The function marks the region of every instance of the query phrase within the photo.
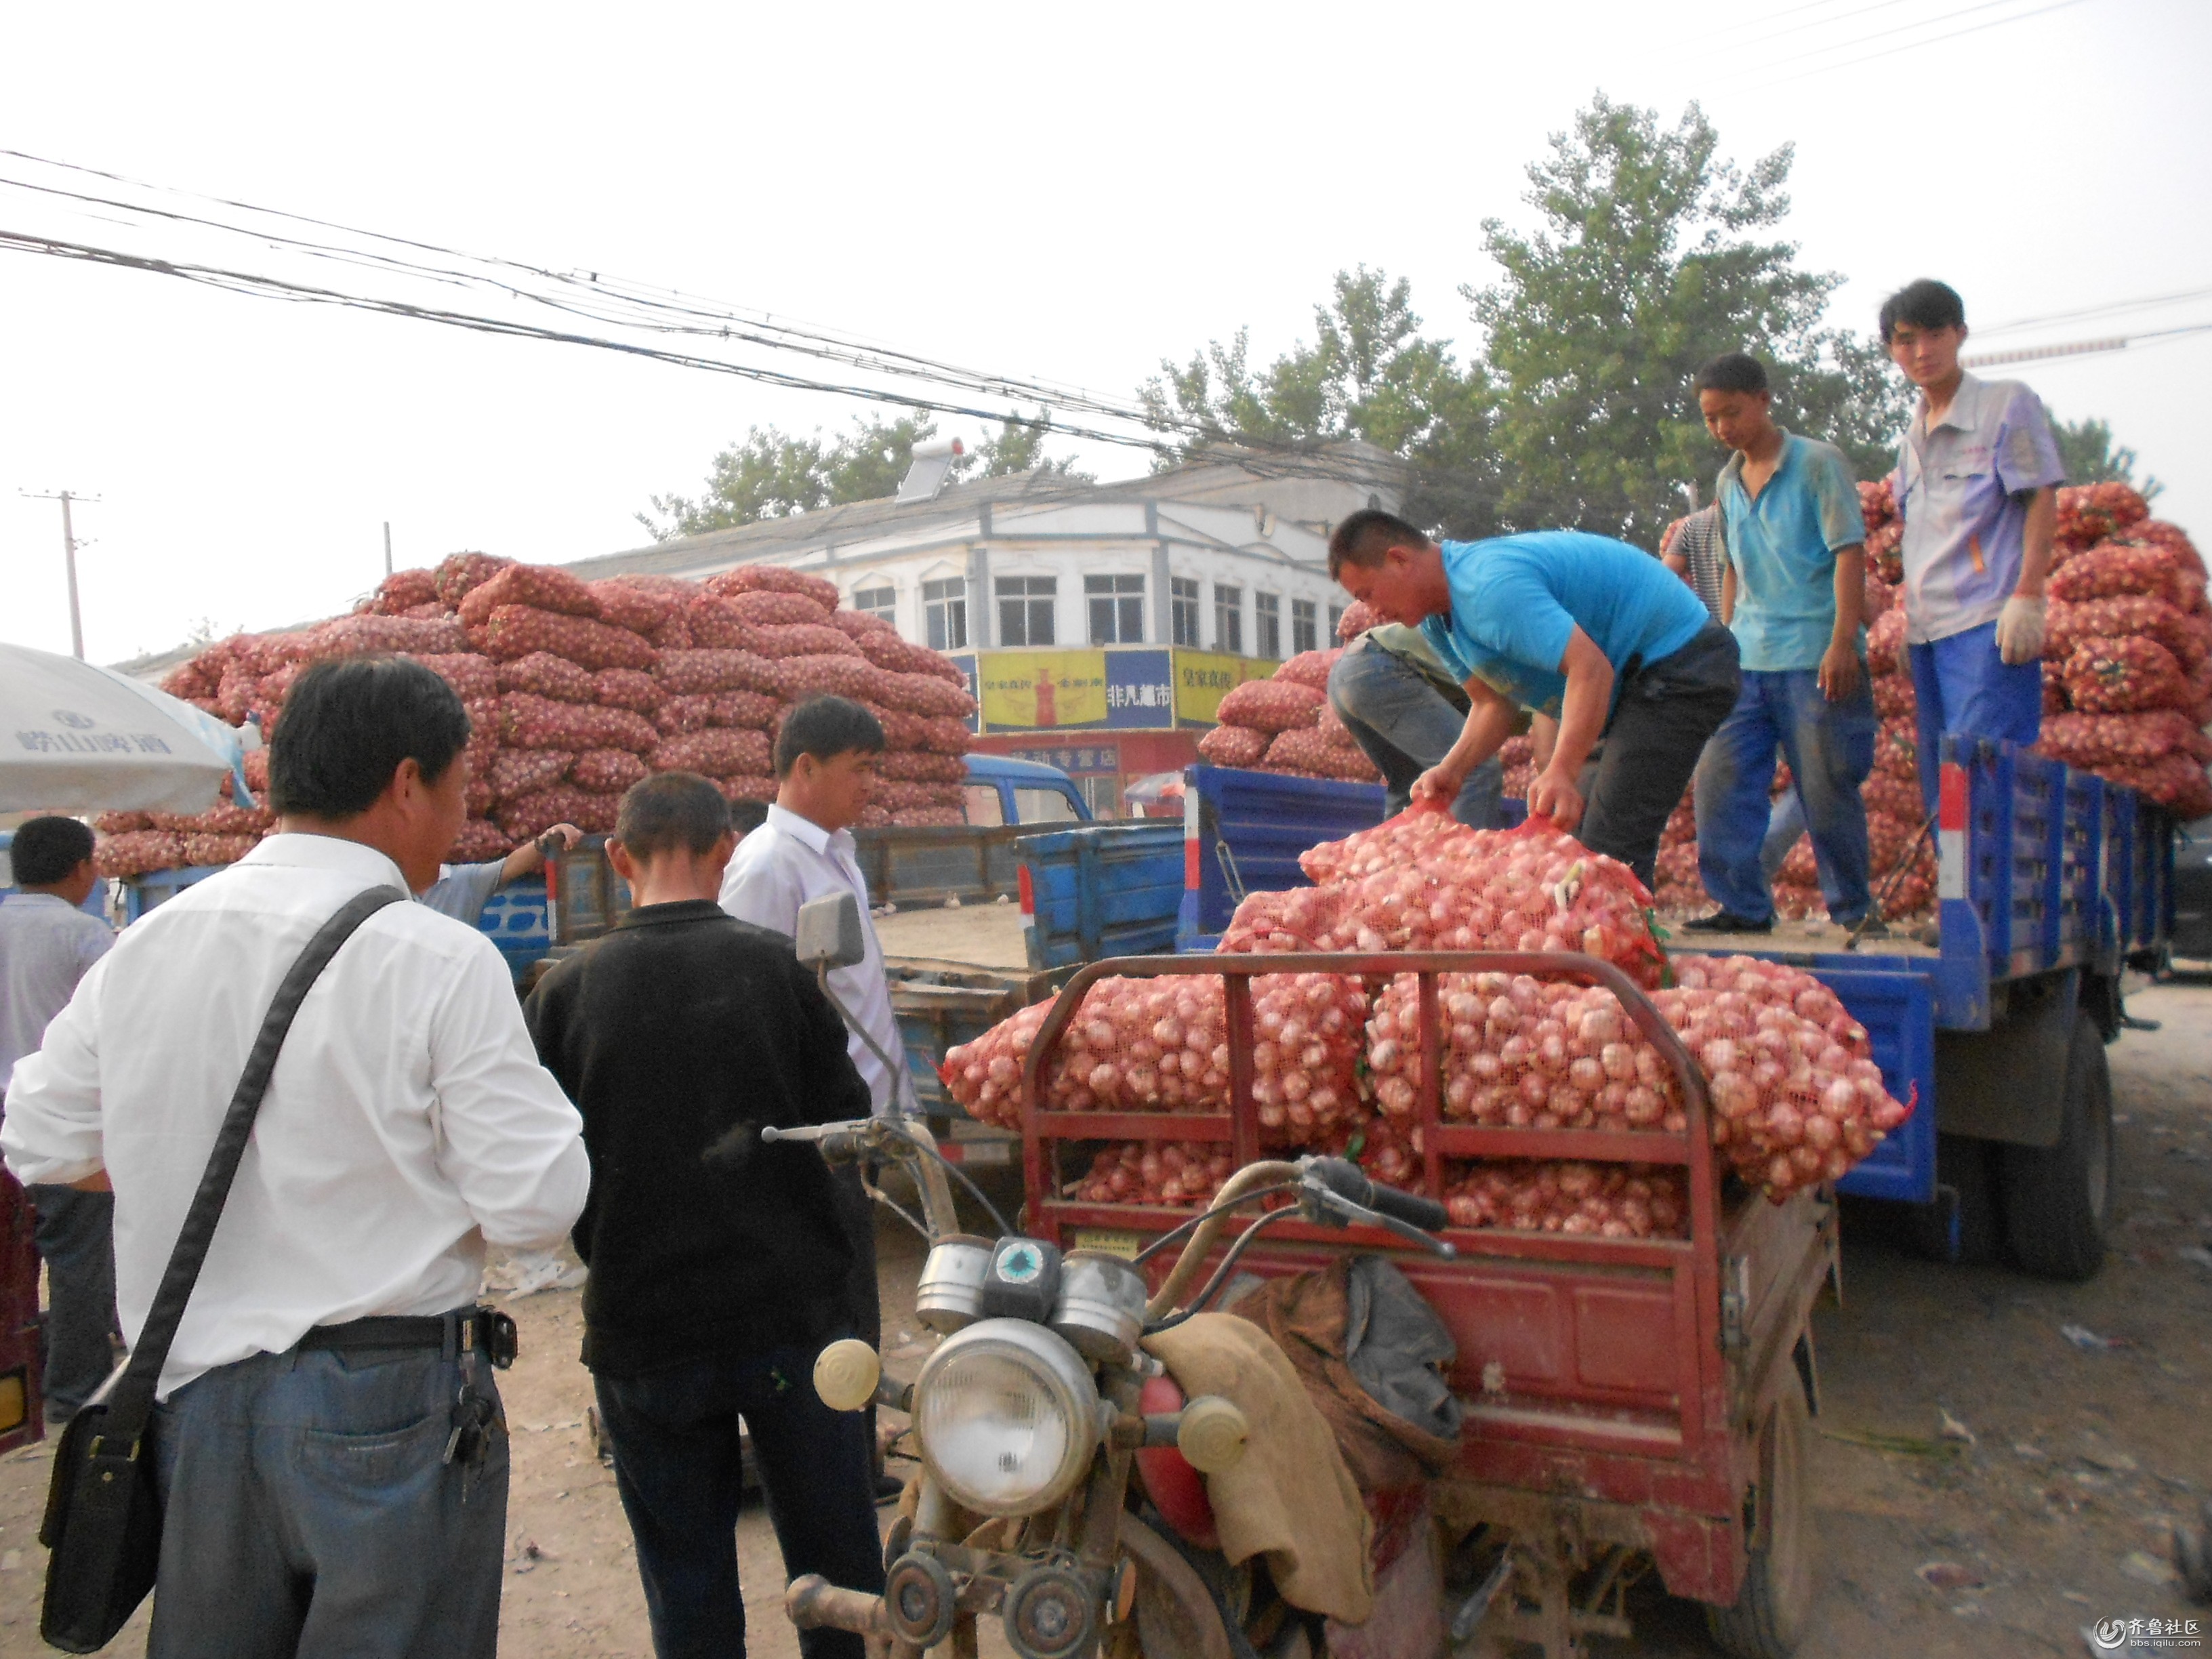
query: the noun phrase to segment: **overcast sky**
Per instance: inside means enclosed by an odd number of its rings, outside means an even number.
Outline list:
[[[1808,265],[1847,274],[1834,316],[1863,327],[1888,289],[1922,273],[1951,280],[1983,326],[2212,287],[2212,8],[2192,0],[1793,0],[1754,9],[1707,3],[1197,5],[1158,7],[9,7],[0,27],[9,74],[0,146],[471,251],[613,274],[808,319],[938,358],[1127,395],[1158,362],[1249,324],[1261,360],[1304,335],[1333,271],[1361,261],[1407,276],[1431,330],[1475,345],[1458,285],[1489,281],[1480,219],[1528,221],[1522,169],[1596,89],[1676,115],[1698,99],[1741,161],[1795,143],[1793,234]],[[757,422],[841,428],[859,405],[600,353],[215,292],[154,276],[0,251],[0,638],[67,650],[58,507],[18,491],[98,494],[77,515],[88,653],[108,660],[177,643],[198,620],[257,629],[339,611],[380,576],[386,520],[402,566],[465,547],[556,562],[636,545],[651,494],[696,489],[716,450]],[[2212,540],[2212,412],[2186,389],[2212,373],[2212,333],[2018,370],[2062,416],[2102,415],[2169,486],[2159,510]],[[1988,346],[2067,341],[2212,319],[2212,295],[2008,334]],[[0,188],[0,230],[100,228]],[[1141,455],[1097,447],[1084,457],[1103,477],[1142,470]]]

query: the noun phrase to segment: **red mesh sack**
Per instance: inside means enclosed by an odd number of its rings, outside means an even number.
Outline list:
[[[181,846],[183,859],[186,866],[228,865],[235,862],[252,850],[260,838],[255,835],[222,835],[201,832],[183,836]]]
[[[1908,781],[1917,781],[1919,775],[1917,729],[1911,722],[1895,720],[1883,721],[1877,740],[1875,763],[1875,769]]]
[[[480,702],[495,698],[501,690],[496,665],[473,652],[414,655],[410,659],[430,669],[450,684],[465,702]]]
[[[514,563],[470,592],[457,605],[460,621],[468,627],[485,625],[496,608],[506,604],[586,618],[597,617],[599,608],[589,586],[571,573],[555,567]]]
[[[182,866],[185,862],[183,837],[174,832],[151,830],[123,833],[100,839],[95,845],[94,868],[100,876],[121,878]]]
[[[525,749],[565,749],[577,752],[597,748],[620,748],[641,754],[651,751],[662,739],[652,723],[633,711],[560,702],[524,693],[510,693],[501,698],[499,727],[500,739],[509,747]]]
[[[1904,573],[1901,553],[1903,523],[1894,521],[1869,531],[1863,548],[1869,568],[1882,582],[1893,586],[1902,582]]]
[[[441,605],[437,591],[435,572],[419,568],[394,572],[384,579],[363,609],[380,614],[399,616],[424,605]]]
[[[926,805],[894,810],[890,813],[890,823],[893,827],[911,828],[951,828],[965,826],[965,814],[960,808]]]
[[[2141,793],[2167,809],[2175,817],[2185,822],[2212,815],[2212,782],[2208,782],[2203,762],[2191,754],[2167,753],[2148,763],[2099,768],[2099,775]]]
[[[866,661],[859,647],[842,631],[822,623],[800,623],[755,628],[758,650],[765,656],[780,659],[805,656],[848,656],[858,661]]]
[[[482,553],[463,552],[449,556],[437,566],[434,574],[435,597],[447,606],[457,608],[468,594],[514,562],[509,559]]]
[[[965,677],[957,666],[936,653],[900,639],[894,632],[865,633],[854,637],[855,645],[870,661],[894,675],[919,674],[965,690]]]
[[[886,780],[955,785],[964,783],[967,766],[960,757],[921,751],[887,752],[878,758],[876,769],[878,776]]]
[[[2171,753],[2201,762],[2212,758],[2212,740],[2179,710],[2158,709],[2130,714],[2109,714],[2070,713],[2049,716],[2044,720],[2036,751],[2075,767],[2094,770],[2106,767],[2148,765]]]
[[[1340,617],[1336,631],[1339,640],[1347,643],[1376,626],[1381,620],[1364,601],[1354,601]]]
[[[715,785],[726,799],[734,801],[774,802],[778,797],[780,783],[774,776],[746,775],[714,779]],[[888,822],[888,814],[884,814],[875,821],[880,823]]]
[[[783,705],[776,699],[761,693],[737,690],[669,697],[654,714],[655,724],[664,734],[672,736],[711,726],[743,727],[763,731],[773,730]]]
[[[1870,566],[1862,588],[1863,619],[1869,626],[1901,607],[1901,598],[1897,589],[1883,580]]]
[[[696,648],[697,643],[686,615],[680,611],[672,615],[647,635],[648,641],[663,653]]]
[[[938,799],[930,785],[882,776],[874,788],[873,799],[891,812],[896,822],[901,813],[945,805]]]
[[[2186,611],[2198,608],[2205,582],[2205,571],[2191,548],[2171,541],[2148,542],[2128,539],[2103,542],[2077,556],[2051,577],[2047,590],[2051,599],[2072,603],[2129,595],[2154,597]]]
[[[2090,640],[2079,644],[2066,661],[2063,674],[2069,700],[2075,709],[2089,713],[2118,713],[2160,708],[2185,707],[2190,700],[2186,674],[2171,652],[2153,640],[2139,637]]]
[[[672,694],[684,695],[734,690],[747,690],[781,696],[786,690],[783,672],[768,659],[744,650],[708,648],[663,653],[654,672],[656,679]]]
[[[1907,672],[1905,654],[1905,617],[1901,607],[1886,612],[1868,629],[1866,653],[1867,666],[1870,674],[1877,677],[1895,675]]]
[[[882,689],[883,672],[856,654],[789,655],[775,659],[784,681],[787,694],[794,704],[815,695],[831,694],[858,701],[871,701]]]
[[[694,648],[744,650],[764,655],[757,631],[726,602],[710,594],[702,594],[690,603],[681,617],[690,635]]]
[[[496,752],[483,775],[495,801],[508,800],[552,787],[564,778],[575,757],[571,751],[556,749],[504,748]]]
[[[504,605],[493,611],[483,631],[484,653],[500,660],[512,660],[536,652],[546,652],[592,671],[611,667],[652,669],[658,659],[658,650],[636,635],[599,621],[519,606]]]
[[[1314,650],[1297,653],[1285,662],[1273,677],[1278,682],[1305,685],[1317,691],[1326,692],[1329,673],[1342,654],[1341,648],[1327,650]]]
[[[766,774],[771,770],[771,749],[766,734],[756,730],[713,727],[663,740],[647,758],[652,771],[688,770],[710,776]]]
[[[1316,726],[1322,699],[1322,693],[1307,685],[1267,679],[1246,681],[1231,690],[1222,700],[1216,717],[1221,723],[1242,726],[1270,733]]]
[[[921,720],[916,747],[934,752],[954,755],[965,755],[973,745],[973,736],[963,720],[949,717],[932,717]]]
[[[498,664],[495,671],[498,690],[504,692],[523,692],[572,703],[590,704],[598,702],[593,673],[569,661],[544,652],[534,652],[514,660]]]
[[[446,861],[455,864],[478,863],[505,856],[515,843],[496,823],[483,817],[472,817],[466,821],[448,852]]]
[[[1563,1160],[1507,1160],[1494,1162],[1445,1162],[1444,1200],[1451,1226],[1545,1232],[1623,1239],[1687,1239],[1691,1211],[1685,1173],[1678,1167],[1636,1164],[1616,1164]]]
[[[2140,493],[2124,483],[2115,481],[2059,489],[2057,497],[2057,533],[2061,538],[2087,545],[2116,535],[2148,517],[2148,506]]]
[[[1909,780],[1878,771],[1872,773],[1861,790],[1863,802],[1869,814],[1881,813],[1917,824],[1923,815],[1923,799],[1917,779]]]
[[[1906,675],[1887,674],[1873,677],[1870,683],[1872,698],[1877,714],[1882,720],[1917,721],[1917,692],[1914,682]]]
[[[767,591],[793,592],[811,599],[826,611],[834,611],[839,604],[839,595],[833,582],[776,565],[756,564],[739,567],[708,578],[704,585],[712,593],[732,596],[746,592]]]
[[[2212,618],[2187,615],[2164,599],[2138,593],[2072,602],[2051,601],[2047,609],[2045,659],[2063,663],[2078,646],[2101,638],[2146,637],[2158,641],[2174,655],[2185,672],[2205,659],[2212,644]]]
[[[99,836],[112,836],[145,831],[153,826],[147,812],[134,811],[111,811],[98,815],[94,821],[94,827]]]
[[[1109,1142],[1094,1156],[1087,1173],[1071,1185],[1066,1195],[1079,1202],[1196,1209],[1210,1204],[1237,1166],[1231,1152],[1216,1142]]]
[[[595,749],[580,754],[568,771],[568,779],[580,788],[595,794],[619,795],[649,775],[647,765],[636,755],[621,749]]]
[[[895,708],[926,717],[946,717],[964,720],[975,713],[975,702],[965,689],[964,679],[956,685],[934,673],[886,672],[879,684],[881,695],[878,700]]]
[[[1895,517],[1893,495],[1887,478],[1859,481],[1856,486],[1863,517],[1869,532]]]
[[[665,702],[668,694],[651,673],[638,669],[612,668],[600,670],[592,677],[593,701],[603,706],[625,708],[649,716]]]
[[[273,826],[275,815],[265,808],[243,808],[225,803],[201,814],[184,815],[153,812],[145,815],[149,828],[188,835],[203,834],[255,837]]]
[[[896,630],[892,623],[871,612],[836,609],[830,613],[830,623],[859,642],[870,636],[888,634],[896,637]]]
[[[1200,757],[1213,766],[1243,769],[1255,768],[1266,755],[1271,741],[1269,734],[1239,726],[1218,726],[1200,738],[1197,746]]]
[[[212,698],[220,682],[220,662],[212,662],[206,653],[175,667],[158,683],[158,688],[167,695],[185,700]]]
[[[1263,762],[1267,769],[1316,778],[1359,781],[1379,781],[1380,774],[1361,750],[1335,744],[1316,730],[1287,730],[1273,738]]]
[[[726,595],[724,602],[748,623],[759,627],[798,624],[830,625],[832,610],[800,592],[765,589]]]
[[[405,653],[420,655],[446,654],[465,652],[469,643],[459,623],[449,621],[413,619],[401,617],[364,614],[339,618],[307,630],[295,660],[312,661],[365,654]],[[274,672],[283,663],[264,660],[263,673]]]
[[[1712,1112],[1711,1139],[1748,1183],[1761,1187],[1777,1203],[1802,1186],[1838,1179],[1909,1116],[1913,1106],[1893,1099],[1871,1056],[1865,1035],[1832,992],[1802,970],[1746,957],[1717,958],[1690,956],[1675,963],[1679,985],[1655,994],[1654,1003],[1681,1036],[1705,1073]]]
[[[667,592],[641,585],[634,579],[616,577],[585,584],[594,611],[589,613],[609,623],[648,637],[690,602],[690,593]]]
[[[614,828],[620,797],[591,793],[570,784],[560,784],[501,804],[495,815],[499,828],[518,842],[532,839],[556,823],[569,823],[588,833],[608,833]]]

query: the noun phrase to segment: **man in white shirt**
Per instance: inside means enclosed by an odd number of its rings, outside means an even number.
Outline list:
[[[880,723],[866,708],[846,698],[823,695],[802,702],[787,714],[778,733],[774,757],[780,791],[763,824],[742,840],[725,874],[719,902],[735,918],[795,938],[799,908],[823,895],[850,891],[858,900],[866,947],[862,963],[829,973],[830,988],[854,1029],[847,1049],[870,1091],[872,1112],[880,1115],[915,1109],[882,951],[871,921],[866,883],[855,858],[851,826],[858,823],[875,790],[876,762],[886,745]],[[855,1334],[879,1346],[881,1327],[873,1212],[855,1168],[839,1170],[837,1186],[854,1261],[848,1290]]]
[[[488,1243],[531,1249],[560,1239],[582,1209],[589,1177],[578,1115],[537,1060],[505,965],[488,938],[416,904],[398,903],[374,914],[334,958],[299,1008],[164,1370],[149,1438],[166,1516],[149,1656],[362,1652],[421,1659],[495,1652],[508,1455],[495,1389],[459,1336],[480,1342],[489,1323],[472,1305]],[[15,1069],[0,1138],[8,1166],[26,1182],[113,1186],[118,1302],[126,1338],[140,1332],[228,1102],[278,983],[319,926],[366,889],[428,887],[465,816],[466,713],[444,681],[413,662],[358,659],[315,665],[291,690],[272,747],[270,793],[279,830],[229,870],[173,898],[126,933]]]
[[[43,817],[28,820],[15,830],[9,853],[16,891],[0,904],[0,1090],[20,1057],[37,1048],[46,1026],[68,1002],[80,980],[112,945],[114,935],[104,921],[82,908],[95,884],[94,833],[74,817]],[[114,1364],[110,1336],[116,1325],[111,1194],[43,1183],[27,1189],[36,1216],[35,1242],[47,1273],[49,1304],[43,1328],[42,1390],[49,1423],[65,1423],[106,1378]]]

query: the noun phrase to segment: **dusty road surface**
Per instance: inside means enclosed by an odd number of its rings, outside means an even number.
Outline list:
[[[886,957],[920,957],[994,968],[1020,969],[1027,966],[1022,915],[1017,904],[992,902],[951,908],[904,908],[875,920],[878,934]]]
[[[1805,1659],[2012,1659],[2013,1656],[2091,1654],[2082,1630],[2107,1617],[2199,1618],[2198,1632],[2212,1649],[2212,1619],[2189,1607],[2166,1577],[2166,1528],[2212,1492],[2212,984],[2157,987],[2131,998],[2130,1011],[2164,1027],[2127,1035],[2112,1051],[2122,1163],[2118,1249],[2099,1278],[2085,1286],[2054,1285],[2003,1270],[1941,1267],[1908,1255],[1861,1213],[1845,1214],[1844,1304],[1816,1316],[1824,1405],[1814,1457],[1822,1589],[1816,1629],[1799,1650]],[[526,1355],[503,1382],[515,1439],[503,1645],[527,1659],[650,1654],[633,1559],[611,1475],[594,1459],[582,1425],[589,1383],[577,1364],[578,1293],[552,1291],[515,1303]],[[0,1655],[37,1655],[36,1609],[45,1559],[33,1539],[50,1462],[39,1447],[0,1462]],[[739,1529],[753,1653],[785,1657],[797,1650],[777,1606],[782,1576],[764,1515],[754,1503]],[[1636,1604],[1637,1639],[1595,1644],[1604,1657],[1709,1654],[1698,1611],[1644,1590]],[[892,1370],[908,1376],[925,1351],[907,1314],[917,1256],[886,1230],[884,1275]],[[110,1651],[142,1653],[143,1615]],[[1972,1440],[1942,1437],[1946,1413]],[[1007,1651],[993,1629],[985,1652]]]

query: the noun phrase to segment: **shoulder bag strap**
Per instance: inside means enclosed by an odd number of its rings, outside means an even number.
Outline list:
[[[342,945],[371,915],[408,896],[391,887],[379,885],[359,893],[322,926],[295,962],[280,985],[249,1054],[142,1331],[109,1397],[104,1437],[135,1445],[150,1414],[160,1376],[208,1251],[283,1042],[303,1000]]]

